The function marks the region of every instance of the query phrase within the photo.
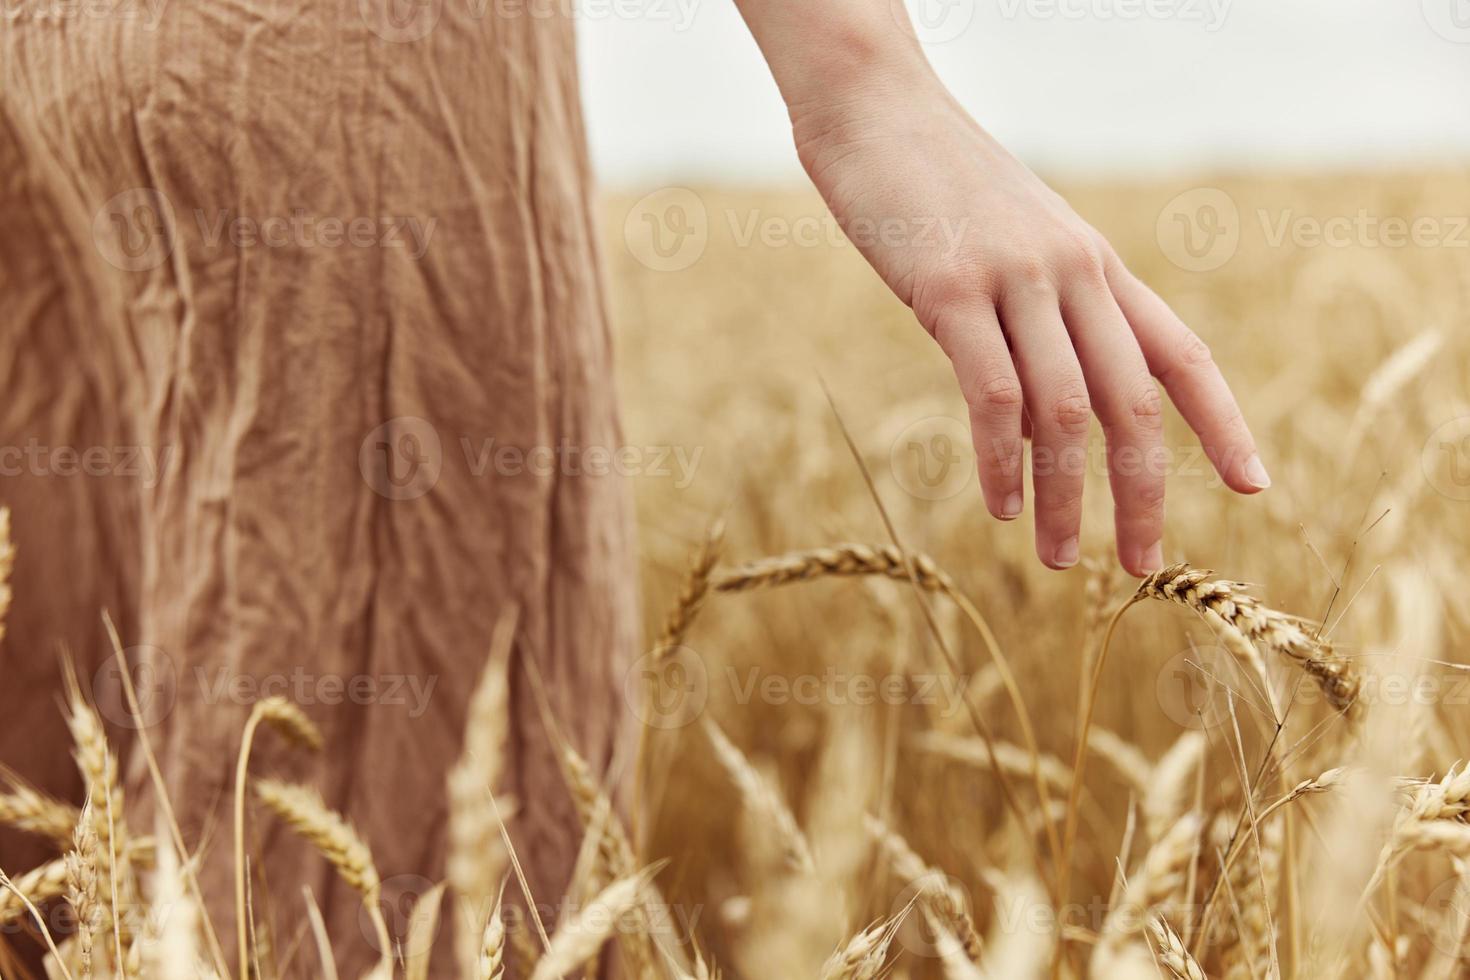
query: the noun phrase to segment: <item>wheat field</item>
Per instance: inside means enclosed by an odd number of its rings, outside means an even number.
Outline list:
[[[983,513],[964,430],[965,409],[941,353],[829,226],[814,196],[695,188],[673,198],[698,210],[699,254],[671,260],[640,249],[641,192],[605,202],[606,261],[628,443],[660,463],[634,476],[648,651],[628,674],[629,750],[616,777],[632,789],[627,807],[612,806],[599,775],[569,752],[564,769],[589,831],[574,889],[577,912],[546,937],[490,914],[453,949],[461,977],[808,978],[1456,978],[1470,962],[1470,663],[1464,595],[1470,543],[1470,232],[1470,180],[1443,174],[1181,180],[1060,188],[1209,344],[1237,393],[1275,480],[1269,493],[1241,499],[1220,485],[1174,416],[1164,571],[1139,584],[1114,569],[1105,473],[1089,473],[1083,564],[1058,574],[1032,556],[1029,517],[1003,526]],[[165,826],[146,836],[126,827],[113,756],[80,690],[66,705],[93,802],[81,812],[5,779],[0,818],[52,837],[64,858],[0,886],[0,918],[24,919],[29,898],[69,901],[85,928],[56,942],[53,976],[220,976],[218,947],[252,949],[253,934],[206,936],[195,917],[169,916],[156,931],[111,921],[109,893],[138,889],[146,902],[188,904],[192,882]],[[495,911],[515,876],[510,854],[467,846],[496,828],[478,802],[493,779],[510,623],[503,623],[476,696],[464,756],[451,777],[449,900]],[[369,850],[308,788],[251,779],[246,739],[238,785],[317,846],[373,908],[378,879]],[[381,939],[376,979],[423,977],[442,892],[424,895],[407,935]],[[1171,237],[1179,204],[1232,208],[1239,241],[1196,255]],[[271,727],[309,749],[320,735],[292,705],[272,698],[257,705],[247,730]]]

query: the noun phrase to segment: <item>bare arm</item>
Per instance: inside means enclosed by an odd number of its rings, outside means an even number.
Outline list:
[[[1135,576],[1160,567],[1166,469],[1157,379],[1196,433],[1224,481],[1239,493],[1256,493],[1270,482],[1236,402],[1204,343],[1152,291],[1128,271],[1106,240],[967,115],[934,75],[896,0],[736,0],[787,102],[800,159],[837,219],[883,280],[911,309],[950,359],[967,402],[986,506],[996,518],[1011,520],[1023,510],[1023,429],[1032,434],[1037,554],[1046,565],[1062,569],[1077,562],[1087,433],[1094,412],[1105,432],[1120,562]],[[956,233],[938,238],[903,231],[934,226],[939,221]]]

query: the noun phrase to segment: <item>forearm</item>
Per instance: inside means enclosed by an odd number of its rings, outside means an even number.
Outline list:
[[[861,90],[872,91],[875,86],[908,86],[932,77],[927,61],[906,20],[902,5],[894,0],[736,0],[737,6],[765,56],[794,121],[812,108],[822,106]]]

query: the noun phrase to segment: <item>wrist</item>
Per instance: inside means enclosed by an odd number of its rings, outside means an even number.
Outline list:
[[[875,22],[866,19],[822,25],[822,37],[803,49],[787,71],[776,74],[794,128],[799,132],[817,122],[856,112],[869,115],[909,101],[917,92],[939,83],[918,42],[887,17]]]
[[[870,38],[850,38],[828,49],[828,64],[813,72],[810,82],[787,91],[783,85],[798,154],[808,169],[827,151],[869,138],[876,129],[901,130],[912,123],[916,112],[926,112],[948,102],[949,96],[916,43],[891,28],[887,37],[876,43]]]

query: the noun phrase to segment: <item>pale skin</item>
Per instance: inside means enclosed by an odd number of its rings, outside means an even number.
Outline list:
[[[1128,270],[1104,237],[968,116],[933,73],[906,19],[900,0],[736,0],[788,105],[800,161],[843,228],[918,227],[925,221],[946,220],[960,237],[853,235],[858,249],[949,357],[967,404],[984,500],[994,518],[1013,521],[1024,507],[1023,434],[1032,438],[1036,554],[1047,567],[1064,569],[1078,562],[1086,445],[1091,417],[1096,414],[1105,435],[1119,562],[1137,577],[1161,568],[1166,468],[1158,381],[1197,436],[1223,481],[1237,493],[1253,494],[1271,485],[1241,410],[1204,342],[1151,290]]]

